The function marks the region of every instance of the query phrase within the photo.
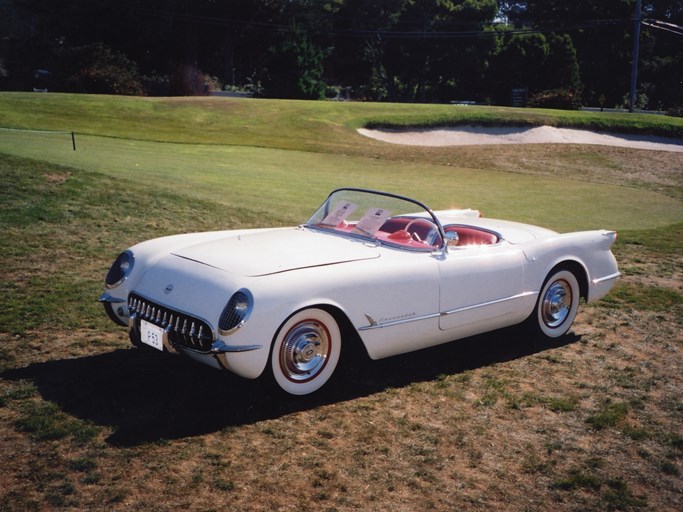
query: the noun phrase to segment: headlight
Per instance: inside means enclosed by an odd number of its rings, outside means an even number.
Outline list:
[[[241,289],[232,295],[225,307],[219,319],[219,330],[222,335],[227,335],[242,327],[249,317],[253,308],[253,298],[252,293],[245,289]]]
[[[105,284],[107,288],[113,288],[121,284],[130,273],[132,271],[134,264],[134,255],[128,250],[121,253],[117,258],[109,270],[105,279]]]

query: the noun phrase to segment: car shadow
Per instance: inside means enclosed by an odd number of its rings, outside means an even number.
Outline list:
[[[570,333],[552,344],[528,343],[518,328],[509,328],[404,355],[373,361],[358,358],[317,394],[304,398],[287,398],[272,396],[254,381],[243,379],[230,373],[213,370],[183,357],[138,349],[123,349],[92,356],[35,363],[23,368],[5,370],[0,377],[9,380],[32,379],[43,398],[56,404],[65,412],[98,425],[111,427],[113,431],[107,440],[112,445],[127,446],[212,433],[234,426],[250,424],[327,404],[342,402],[373,394],[389,388],[399,388],[412,384],[516,359],[578,341],[580,337]]]

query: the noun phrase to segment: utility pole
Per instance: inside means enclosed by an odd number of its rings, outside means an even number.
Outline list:
[[[636,0],[635,14],[634,19],[634,36],[633,55],[631,77],[630,95],[629,104],[629,111],[634,113],[635,109],[636,95],[639,49],[640,32],[642,16],[641,5],[641,0]]]

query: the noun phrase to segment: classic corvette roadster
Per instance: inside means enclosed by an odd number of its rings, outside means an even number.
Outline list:
[[[613,286],[619,274],[611,248],[617,236],[614,231],[598,230],[563,234],[530,225],[481,217],[476,210],[433,211],[418,201],[395,194],[352,188],[334,190],[307,222],[292,228],[248,229],[176,235],[143,242],[120,253],[105,277],[106,290],[99,299],[112,321],[127,327],[133,345],[183,354],[208,365],[254,379],[263,377],[288,395],[312,394],[330,380],[338,364],[343,343],[361,343],[372,359],[384,358],[527,321],[540,337],[555,338],[565,335],[575,318],[581,296],[589,303],[603,297]]]

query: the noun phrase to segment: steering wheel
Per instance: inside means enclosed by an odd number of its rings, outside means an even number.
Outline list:
[[[434,222],[428,219],[422,218],[415,218],[408,223],[405,227],[404,230],[408,232],[415,241],[426,243],[432,237],[433,233],[438,233],[438,228]],[[426,225],[429,230],[426,235],[424,240],[420,237],[417,231],[411,231],[410,229],[413,225],[418,223],[422,223],[420,224]]]

